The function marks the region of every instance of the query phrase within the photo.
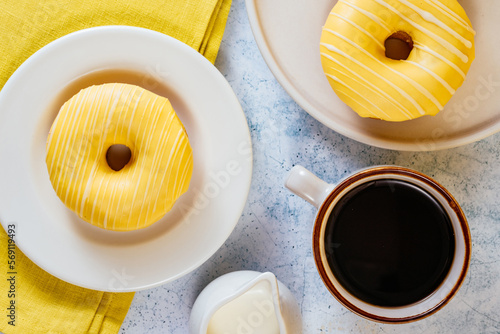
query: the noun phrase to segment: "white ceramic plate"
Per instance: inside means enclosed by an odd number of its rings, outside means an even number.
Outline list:
[[[213,255],[229,236],[238,221],[245,204],[251,182],[252,152],[248,126],[239,102],[225,79],[210,62],[190,47],[163,34],[140,28],[115,26],[88,29],[68,35],[46,46],[31,57],[13,75],[0,93],[0,220],[3,226],[15,224],[17,245],[31,260],[51,274],[73,284],[102,291],[135,291],[153,287],[180,277],[195,269]],[[95,227],[81,220],[60,202],[51,185],[45,162],[45,144],[50,126],[63,102],[81,89],[90,85],[113,81],[136,84],[168,97],[186,127],[194,152],[194,172],[190,187],[165,217],[146,229],[129,232],[112,232]]]
[[[465,9],[476,31],[476,59],[473,63],[465,82],[446,106],[444,110],[434,117],[429,116],[403,123],[394,123],[360,118],[335,95],[323,73],[320,61],[319,48],[321,29],[336,0],[318,0],[314,1],[298,0],[245,0],[252,29],[259,48],[267,64],[279,82],[295,101],[312,116],[335,131],[353,139],[370,145],[397,150],[427,151],[454,147],[473,142],[486,137],[500,130],[500,44],[496,43],[499,26],[500,8],[496,0],[459,0]]]

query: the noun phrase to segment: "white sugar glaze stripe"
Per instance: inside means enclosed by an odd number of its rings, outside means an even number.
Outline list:
[[[141,155],[144,149],[143,145],[136,145],[135,148],[136,156],[135,165],[133,169],[132,176],[130,179],[137,183],[138,185],[141,178],[141,173],[139,170],[139,176],[136,182],[136,175],[138,171],[137,165],[138,166],[140,162],[142,166],[142,159],[139,158]],[[154,108],[154,104],[156,103],[156,100],[148,99],[147,98],[145,106],[143,109],[147,113]],[[136,196],[138,191],[138,187],[136,187],[130,204],[130,209],[129,218],[134,208],[134,204]],[[139,123],[137,128],[142,128],[142,124],[145,117],[140,117]],[[126,228],[128,228],[130,219],[128,218]],[[127,192],[126,196],[127,198],[131,195]],[[134,119],[132,118],[129,127],[130,125],[131,126]],[[129,130],[127,136],[130,136],[130,126]],[[142,92],[141,96],[140,100],[142,100]],[[134,112],[134,116],[135,118],[135,110]],[[147,122],[146,125],[147,127]]]
[[[137,104],[139,100],[137,96],[137,91],[139,87],[135,86],[131,88],[129,88],[130,102],[129,102],[122,108],[124,113],[122,119],[127,119],[133,116],[133,113],[136,109],[138,104]],[[116,132],[117,135],[119,133],[122,137],[123,135],[124,129],[127,130],[125,122],[120,122],[120,129],[121,130]],[[128,130],[126,135],[124,140],[128,143]],[[141,90],[140,95],[142,95],[143,91],[142,92]],[[130,108],[133,104],[134,108]],[[132,115],[128,114],[132,113]],[[129,130],[130,128],[127,129]]]
[[[121,179],[123,175],[120,175],[119,178],[118,182],[114,182],[112,188],[112,194],[113,194],[111,198],[109,207],[107,207],[111,210],[106,210],[105,218],[104,223],[105,221],[107,225],[107,221],[109,214],[109,212],[118,206],[119,202],[116,202],[114,198],[114,194],[116,194],[117,189],[120,184],[120,179]],[[116,219],[113,219],[111,229],[115,229],[116,225]],[[124,191],[120,191],[121,194]],[[110,216],[113,217],[117,217],[115,216]]]
[[[169,155],[166,165],[165,163],[166,170],[163,173],[162,177],[160,181],[160,184],[164,184],[165,180],[165,176],[170,173],[169,172],[168,167],[169,167],[172,155],[172,150],[171,152],[170,150]],[[158,200],[158,196],[155,200],[153,207],[153,211],[157,210],[156,209],[157,204]],[[165,140],[166,143],[168,143],[171,135],[170,130],[169,133],[166,139]],[[163,153],[162,155],[162,161],[163,159]],[[168,187],[168,183],[166,183],[167,185]],[[155,180],[156,182],[156,177]],[[168,197],[167,198],[168,200]]]
[[[476,33],[473,28],[469,25],[469,23],[462,18],[456,13],[437,0],[423,0],[427,3],[433,6],[444,14],[450,18],[454,20],[459,24],[463,26],[467,30],[475,35]]]
[[[174,151],[170,151],[170,153],[168,157],[168,161],[167,166],[171,165],[170,164],[170,160],[171,162],[175,155],[175,153]],[[166,184],[170,184],[170,181],[172,177],[172,173],[168,172],[169,173],[165,173],[164,177],[168,175],[168,177],[166,183]],[[179,132],[175,138],[174,145],[178,145],[177,144],[179,140],[180,133]]]
[[[192,172],[192,169],[186,168],[184,168],[183,179],[182,177],[183,183],[184,184],[186,184],[188,181],[189,183],[188,176],[189,178]],[[188,166],[192,166],[193,162],[193,156],[191,153],[188,158]],[[181,196],[182,195],[180,191],[182,190],[181,188],[177,196]],[[189,147],[190,145],[188,142],[186,146]],[[189,184],[188,187],[189,189]]]
[[[322,56],[334,62],[338,65],[342,67],[346,70],[352,74],[349,75],[337,69],[333,69],[361,85],[365,86],[368,89],[376,94],[378,94],[388,100],[392,104],[398,108],[403,115],[408,118],[411,118],[411,114],[409,110],[396,100],[387,93],[367,80],[359,74],[350,69],[329,55],[321,52],[321,56]],[[355,79],[356,76],[359,80]]]
[[[141,168],[144,162],[140,160],[142,159],[137,159],[135,163],[136,164],[131,178],[136,184],[140,184],[141,177],[142,173],[138,170],[137,166],[141,163]],[[127,229],[129,226],[130,218],[134,209],[134,205],[135,201],[138,191],[138,187],[136,187],[130,204],[130,208],[129,218],[127,221]],[[149,99],[146,101],[146,105],[143,110],[147,111],[153,109],[157,99]],[[138,158],[143,153],[144,147],[143,145],[136,147],[137,154]],[[138,128],[141,129],[143,121],[145,117],[140,117]],[[137,181],[136,180],[136,172],[140,172],[139,173]],[[144,132],[142,138],[144,140]],[[140,142],[144,144],[144,141]],[[151,102],[151,107],[150,105]],[[147,122],[146,125],[147,127]]]
[[[54,129],[58,126],[57,125],[62,117],[60,116],[61,114],[62,109],[66,108],[68,103],[68,102],[62,105],[60,109],[61,109],[58,113],[54,121],[53,122],[52,129]],[[54,136],[53,132],[49,132],[49,135],[46,147],[48,152],[48,149],[51,147]],[[64,116],[67,117],[67,114]],[[49,173],[50,175],[50,170]]]
[[[355,98],[347,92],[346,92],[341,88],[338,89],[338,93],[350,99],[360,106],[369,113],[371,118],[376,118],[376,119],[380,118],[380,116],[371,111],[370,108],[366,107],[367,106],[360,102],[361,98],[368,102],[373,106],[375,105],[369,101],[365,99],[359,94],[358,94],[350,88],[351,87],[346,86],[350,91],[351,92],[355,93],[359,97]],[[334,80],[338,80],[339,79],[332,75],[327,75],[334,79]],[[392,117],[387,118],[390,120],[391,118]]]
[[[146,126],[141,138],[140,142],[145,143],[142,149],[146,152],[140,152],[137,154],[145,154],[149,151],[151,143],[152,136],[149,134],[152,134],[154,129],[157,125],[158,119],[161,114],[157,111],[162,106],[157,103],[160,96],[156,95],[150,108],[151,112],[155,115],[153,119],[148,119]],[[137,184],[141,184],[141,180],[144,174],[147,159],[142,159],[140,166],[136,166],[134,173],[138,170],[139,174]],[[134,207],[137,198],[137,194],[139,187],[136,187],[133,198],[131,203],[131,207]],[[140,227],[141,222],[140,215],[137,221],[136,229]],[[146,196],[148,194],[147,190],[143,192]],[[148,199],[144,198],[141,203],[143,203]],[[132,214],[132,209],[129,216],[129,218]],[[141,211],[143,206],[141,204]]]
[[[77,104],[76,112],[71,111],[72,117],[70,120],[70,124],[73,124],[73,126],[69,125],[65,128],[66,130],[64,136],[64,144],[62,148],[64,153],[59,155],[56,163],[58,167],[61,164],[67,163],[67,155],[70,150],[70,142],[74,142],[76,137],[75,136],[75,121],[80,120],[80,115],[82,108],[83,103],[87,97],[89,92],[87,90],[82,99],[78,105]],[[64,173],[57,173],[57,174],[54,180],[56,185],[55,190],[57,194],[61,184],[60,180],[64,181],[69,168],[64,168]],[[75,168],[73,165],[71,168]]]
[[[82,197],[82,200],[80,204],[80,208],[79,215],[82,216],[84,209],[84,205],[86,200],[90,193],[95,176],[97,171],[98,161],[98,155],[100,157],[103,138],[101,135],[97,148],[97,155],[95,161],[88,161],[92,164],[91,169],[85,189],[84,194]],[[107,98],[107,103],[105,111],[105,115],[110,111],[111,98]],[[110,96],[113,94],[116,87],[114,83]],[[92,218],[93,213],[92,211],[91,218]]]
[[[458,40],[468,48],[471,49],[472,45],[471,41],[469,41],[452,29],[446,24],[431,13],[420,8],[414,5],[406,0],[398,0],[419,14],[423,19],[436,25],[447,32],[451,35]]]
[[[180,141],[177,142],[177,146],[174,155],[174,161],[179,160],[177,161],[181,161],[185,151],[180,149],[183,147],[183,144],[186,139],[185,137],[179,137]],[[173,180],[174,180],[174,184],[172,188],[175,195],[176,191],[177,187],[178,187],[179,175],[180,168],[177,168],[175,171],[175,176]],[[180,159],[176,159],[180,152],[181,156],[181,158]]]
[[[117,110],[120,114],[120,119],[126,119],[126,114],[129,110],[128,106],[132,105],[133,99],[133,94],[134,90],[127,87],[126,87],[124,91],[125,93],[120,97],[120,101],[119,106],[122,107],[118,110]],[[122,129],[123,127],[123,122],[117,122],[117,124],[115,124],[115,129],[113,137],[113,144],[117,144],[116,137],[120,132],[119,130],[118,132],[118,127],[120,124]],[[125,111],[125,115],[121,115],[124,113]]]
[[[176,152],[172,151],[171,151],[169,156],[167,166],[171,165],[170,164],[170,161],[172,161],[172,159],[175,155]],[[172,173],[168,172],[168,177],[166,183],[168,185],[170,185],[171,181]],[[178,133],[174,142],[174,146],[176,146],[179,140],[180,133]],[[165,174],[164,177],[166,176]],[[163,180],[162,181],[163,183]]]
[[[89,149],[88,147],[89,143],[87,139],[85,134],[80,133],[79,136],[80,144],[78,148],[75,148],[77,153],[80,154],[80,152],[85,153]],[[84,163],[79,163],[78,168],[74,167],[70,176],[70,180],[81,180],[80,176],[81,168]],[[83,128],[86,129],[89,121],[92,117],[91,118],[92,113],[88,112],[87,111]],[[94,105],[98,96],[97,92],[93,92],[92,100],[89,107],[93,108]],[[68,191],[63,202],[68,204],[68,197],[71,193]],[[72,192],[70,198],[72,202],[75,192]],[[80,185],[82,184],[80,181]],[[82,148],[83,145],[83,150]]]
[[[161,162],[163,161],[163,157],[164,153],[168,147],[166,146],[171,130],[173,117],[174,115],[173,113],[169,116],[169,120],[164,123],[162,128],[160,137],[158,142],[158,146],[155,150],[152,162],[153,169],[149,175],[147,183],[147,189],[149,189],[150,184],[156,184],[156,180],[160,172]],[[149,210],[152,203],[150,200],[147,205],[146,212],[146,216],[145,220],[147,221],[150,214],[154,213],[154,210]],[[165,99],[161,109],[166,109],[167,104]],[[161,182],[159,188],[165,188]],[[165,140],[165,136],[167,136],[167,140]]]
[[[368,36],[378,45],[383,49],[385,49],[384,45],[370,33],[365,29],[360,26],[351,20],[345,17],[335,13],[331,13],[329,14],[337,17],[347,22],[352,25],[359,30]]]
[[[148,193],[149,188],[152,175],[151,173],[148,178],[148,180],[145,193]],[[138,221],[141,221],[141,218],[145,208],[145,205],[141,206],[141,211],[140,209]],[[174,151],[175,151],[178,149],[177,142],[177,138],[176,141],[173,147],[171,148],[171,152]],[[182,134],[182,128],[181,130],[180,128],[178,137],[179,136]],[[144,219],[147,219],[148,212],[146,212],[146,218]],[[149,207],[150,206],[146,207],[149,208]],[[168,167],[168,162],[167,165]]]
[[[120,98],[123,102],[119,111],[120,114],[119,119],[122,120],[128,119],[128,114],[131,110],[130,106],[131,106],[134,101],[136,94],[137,87],[133,87],[125,86],[125,90],[126,94],[122,94]],[[125,121],[118,121],[115,127],[112,144],[123,144],[128,145],[128,138],[125,138],[125,142],[118,142],[117,137],[118,135],[122,136]],[[110,209],[111,207],[116,211],[115,207],[118,207],[117,203],[120,203],[115,200],[116,192],[116,186],[113,186],[110,196]],[[124,176],[124,173],[118,173],[118,180],[115,180],[115,184],[119,184]],[[113,229],[115,226],[115,220],[113,220]],[[111,217],[117,217],[116,213],[115,215],[111,215]],[[120,192],[119,196],[122,196],[123,192]]]
[[[171,166],[171,161],[175,161],[175,157],[178,151],[179,145],[179,139],[181,138],[181,134],[182,130],[181,131],[180,129],[175,138],[173,147],[176,148],[171,150],[170,151],[168,157],[167,163],[166,167],[170,169],[164,172],[166,173],[164,174],[161,183],[165,182],[165,183],[168,187],[170,184],[170,180],[172,176],[174,168],[175,167]],[[168,175],[167,181],[164,181],[166,175]],[[174,190],[174,188],[169,188]]]
[[[137,86],[133,88],[132,99],[137,99],[134,107],[132,111],[128,108],[126,114],[122,119],[126,119],[129,117],[132,121],[140,101],[144,90],[142,90],[137,94],[138,87]],[[125,201],[122,201],[122,198],[125,192],[126,191],[121,191],[118,200],[117,205],[115,205],[115,212],[113,216],[116,217],[118,216],[118,209],[124,211]],[[127,131],[127,135],[124,142],[134,142],[129,139],[130,129],[131,124],[130,123]],[[121,173],[119,178],[118,183],[121,184],[121,179],[125,177],[125,173]],[[122,122],[122,132],[124,131],[123,129],[125,126],[125,122]],[[135,152],[132,152],[132,159],[136,159],[134,158]],[[113,230],[115,227],[116,220],[113,223]],[[128,116],[130,110],[132,115]],[[119,203],[123,203],[120,207]],[[127,194],[124,195],[127,196]],[[135,151],[135,146],[134,149]]]
[[[90,221],[92,221],[94,216],[95,206],[96,201],[98,200],[97,196],[96,195],[92,204],[92,210],[90,216]],[[102,179],[101,182],[100,181],[97,189],[97,193],[99,193],[101,188],[103,184]],[[83,210],[82,211],[83,213]]]
[[[186,184],[189,170],[189,168],[184,168],[182,175],[180,184],[182,185]],[[183,156],[188,153],[189,142],[186,139],[185,142],[185,147],[183,150]],[[188,157],[187,162],[189,163],[185,164],[188,166],[191,165],[191,162],[193,158],[191,153]],[[178,192],[177,190],[176,198],[180,197],[182,194],[182,187],[179,187]]]
[[[98,158],[102,152],[101,151],[101,147],[103,144],[103,136],[100,136],[99,143],[97,147],[97,152],[96,159],[91,162],[91,170],[88,181],[81,204],[81,214],[83,214],[84,204],[88,196],[93,185],[98,167],[99,162]],[[106,107],[104,115],[108,115],[105,117],[109,117],[109,113],[111,113],[112,109],[110,106],[111,104],[113,94],[117,84],[114,84],[111,93],[107,99]],[[99,193],[102,186],[102,178],[94,198],[93,209],[90,215],[90,220],[92,221],[94,214],[95,203],[97,199]]]
[[[413,21],[395,8],[382,0],[372,0],[380,5],[392,11],[402,19],[410,24],[417,29],[424,33],[429,37],[433,39],[440,44],[449,51],[457,56],[464,63],[468,63],[469,59],[467,55],[466,55],[456,47],[443,38],[435,34],[431,31]]]
[[[137,98],[137,101],[135,105],[131,116],[129,125],[128,126],[127,136],[126,137],[128,141],[130,138],[130,132],[132,128],[132,124],[134,120],[135,114],[142,97],[144,90],[142,90]]]
[[[60,114],[65,110],[69,110],[72,106],[72,104],[77,102],[78,96],[77,99],[72,100],[68,103],[64,104],[56,119],[56,124],[53,125],[54,131],[58,128],[65,129],[66,120],[67,120],[69,115],[70,120],[74,116],[67,112],[64,113],[64,118],[61,120]],[[65,144],[64,140],[66,132],[64,131],[57,131],[57,138],[55,142],[55,152],[59,152],[59,146]],[[56,155],[55,153],[52,157],[50,165],[52,166],[49,172],[50,175],[53,175],[54,171],[54,168],[58,168],[55,163]],[[58,127],[60,121],[62,124]],[[50,134],[53,136],[55,133]]]
[[[97,113],[93,113],[89,112],[89,114],[92,114],[92,118],[90,122],[90,131],[88,131],[90,138],[87,138],[88,144],[86,145],[90,145],[90,148],[85,149],[90,151],[93,145],[94,133],[95,126],[97,118]],[[88,161],[82,162],[78,170],[78,174],[76,176],[77,181],[84,178],[80,176],[81,171],[86,172],[88,164],[90,159],[84,159]],[[101,86],[98,90],[98,94],[97,105],[94,110],[100,110],[102,102],[103,96],[103,87]],[[78,191],[76,191],[76,196],[75,203],[79,203],[80,199],[80,196],[83,196],[82,191],[83,182],[80,182],[80,185],[78,187]],[[73,196],[71,196],[71,201],[73,201]]]
[[[101,138],[98,150],[99,154],[97,155],[100,156],[103,152],[105,142],[108,137],[108,134],[113,116],[116,110],[121,97],[123,90],[121,86],[117,93],[112,94],[111,97],[113,102],[107,115],[105,124],[104,131]],[[99,197],[101,186],[96,193],[92,213],[96,206],[96,202]],[[94,164],[94,166],[98,165],[100,161],[97,158]],[[91,217],[91,221],[93,220],[93,212]],[[109,182],[108,178],[107,182],[106,189]],[[103,181],[103,178],[101,178],[101,185]]]
[[[348,71],[354,76],[358,77],[364,84],[358,80],[354,79],[351,75],[351,79],[363,85],[372,91],[373,91],[384,97],[388,100],[394,105],[398,107],[403,115],[404,115],[408,118],[411,118],[411,112],[400,103],[388,94],[375,85],[368,81],[359,74],[350,69],[346,66],[331,56],[325,53],[321,53],[322,56],[334,62]],[[345,75],[343,72],[336,70],[339,72]]]
[[[167,121],[168,127],[164,129],[160,138],[159,142],[161,146],[159,149],[161,154],[158,157],[158,162],[155,161],[157,156],[155,153],[155,158],[153,161],[153,165],[156,166],[154,173],[153,185],[157,182],[158,175],[162,172],[164,176],[168,170],[160,171],[161,163],[164,159],[165,152],[172,132],[171,128],[172,128],[174,121],[174,114],[172,113]],[[148,204],[148,212],[156,212],[156,205],[158,198],[157,196],[152,210],[149,210],[151,203]],[[163,187],[163,177],[160,182],[161,187]],[[168,168],[168,165],[165,165],[165,168]]]
[[[405,60],[405,62],[411,64],[420,68],[425,71],[442,84],[448,91],[452,96],[455,92],[455,89],[454,89],[441,77],[429,69],[422,65],[418,63],[411,61]]]
[[[175,192],[174,192],[176,199],[180,196],[182,188],[184,178],[183,177],[184,172],[181,168],[177,168],[176,172],[176,176],[175,180],[174,185]],[[187,140],[186,137],[182,137],[180,145],[179,143],[180,149],[179,147],[180,156],[179,161],[182,161],[186,158],[184,158],[187,153],[186,148],[187,144]]]
[[[135,98],[135,105],[133,109],[129,108],[126,108],[125,113],[123,117],[124,120],[129,118],[133,116],[140,100],[140,97],[144,91],[139,92],[139,98],[137,95],[138,86],[133,86],[135,87],[129,89],[130,99],[130,103],[125,104],[128,106],[133,104]],[[122,198],[125,191],[120,191],[119,196],[116,202],[114,198],[116,190],[116,186],[113,190],[113,202],[114,213],[111,217],[118,217],[120,208],[123,213],[124,209],[125,202],[122,202]],[[119,173],[118,178],[116,182],[117,185],[124,184],[123,178],[126,182],[126,173]],[[116,130],[115,133],[115,139],[117,133],[123,134],[125,126],[125,122],[121,122],[120,131]],[[130,142],[128,136],[129,131],[127,131],[127,135],[124,140],[125,144]],[[113,222],[112,229],[114,230],[116,227],[116,218]],[[132,116],[129,116],[129,113],[132,113]],[[130,130],[130,128],[127,129]]]
[[[98,113],[93,113],[93,118],[91,123],[91,127],[89,132],[91,135],[91,141],[95,140],[94,139],[94,133],[96,124],[98,121]],[[85,193],[82,194],[82,188],[83,182],[81,182],[78,189],[77,193],[77,197],[75,201],[75,203],[79,203],[81,201],[79,200],[85,201],[87,197],[85,197]],[[101,110],[101,106],[103,102],[105,96],[103,93],[103,87],[101,87],[100,97],[98,101],[98,104],[95,110]],[[90,163],[90,159],[85,159],[84,163],[82,164],[83,166],[83,171],[87,171],[87,167]],[[81,207],[83,211],[83,203]]]
[[[345,4],[356,10],[361,13],[368,17],[373,21],[377,23],[388,32],[391,32],[391,30],[380,18],[369,12],[351,3],[344,0],[340,0],[337,2]]]
[[[358,93],[350,86],[344,81],[337,77],[331,74],[326,74],[326,76],[336,81],[354,93],[360,98],[364,100],[380,111],[387,119],[391,119],[391,117],[384,112],[375,104],[369,100],[365,97]],[[363,104],[358,101],[360,100],[354,98],[346,92],[339,90],[340,92],[359,104],[366,110],[376,118],[380,118],[380,116],[373,112]],[[339,72],[345,75],[342,71],[337,71]],[[357,82],[359,81],[355,80],[353,80]]]
[[[459,73],[465,81],[466,74],[465,76],[465,74],[458,66],[437,52],[423,45],[414,42],[414,46],[416,49],[424,51],[434,56],[442,61],[451,67]]]
[[[160,118],[160,114],[159,110],[162,108],[161,99],[159,102],[159,96],[155,96],[154,101],[150,109],[151,113],[155,115],[151,122],[148,121],[140,141],[145,144],[142,147],[145,152],[139,152],[139,154],[145,154],[151,150],[152,136],[154,130],[157,126],[158,120]],[[137,165],[135,171],[139,172],[138,180],[137,183],[142,185],[141,181],[145,173],[146,167],[148,160],[143,158],[140,166]],[[141,213],[143,209],[144,203],[148,201],[148,198],[142,198],[140,204],[141,211],[140,212],[137,221],[137,225],[133,228],[138,229],[142,223],[141,219]],[[137,197],[137,188],[130,206],[134,207]],[[148,194],[148,188],[141,187],[147,197]]]
[[[109,204],[108,204],[103,223],[106,227],[107,225],[109,216],[113,217],[117,217],[116,212],[120,202],[115,200],[116,192],[124,177],[124,173],[117,173],[118,179],[113,181],[111,189],[111,193],[108,199]],[[123,90],[126,91],[126,95],[120,96],[120,101],[125,101],[121,105],[121,107],[119,111],[120,115],[120,119],[127,119],[127,113],[131,110],[127,106],[132,105],[134,97],[135,92],[137,87],[132,88],[127,87]],[[118,125],[122,131],[124,122],[118,122],[115,127],[112,144],[120,144],[117,141],[117,135],[123,132],[118,130]],[[115,229],[116,223],[116,219],[113,219],[111,229]],[[115,215],[108,214],[114,209]],[[120,199],[124,191],[120,191],[119,195]],[[111,178],[108,178],[108,184],[111,180]],[[107,186],[105,189],[105,193],[107,193]],[[123,116],[122,113],[126,113]]]
[[[362,52],[376,62],[387,69],[398,75],[402,77],[408,82],[416,89],[427,98],[434,103],[436,107],[440,110],[444,109],[443,108],[442,104],[437,100],[435,96],[424,87],[414,80],[402,73],[385,64],[378,59],[370,53],[361,47],[357,44],[334,31],[329,29],[323,29],[326,31],[334,35],[343,40]],[[330,45],[323,43],[321,44],[325,46],[329,49]]]
[[[54,136],[54,131],[59,127],[59,123],[62,122],[62,123],[59,128],[64,128],[64,125],[68,116],[72,116],[68,114],[70,113],[64,113],[64,118],[59,115],[63,114],[63,110],[66,110],[71,107],[72,103],[75,103],[75,98],[64,104],[63,105],[56,118],[53,125],[52,124],[53,131],[50,136],[51,137],[50,142],[51,143]],[[60,132],[57,134],[57,138],[55,142],[55,151],[57,152],[59,148],[62,133]],[[48,172],[51,176],[53,172],[53,169],[57,167],[54,165],[54,161],[55,157],[53,157],[51,161],[51,170]]]
[[[116,84],[113,87],[113,92],[110,96],[110,101],[113,100],[113,103],[109,109],[106,119],[104,131],[100,140],[98,148],[98,153],[97,157],[101,156],[103,154],[104,144],[107,138],[111,122],[112,119],[124,88],[121,85],[117,93],[114,93],[114,91]],[[93,221],[94,214],[101,188],[102,183],[104,179],[100,177],[100,184],[96,193],[94,197],[94,201],[90,218],[90,221]],[[100,162],[98,158],[93,163],[92,169],[96,172]],[[106,178],[106,183],[105,194],[109,183],[109,178]],[[92,181],[96,176],[91,176]],[[104,225],[106,226],[106,221]]]
[[[321,44],[330,51],[334,52],[350,60],[374,75],[386,83],[397,91],[409,101],[410,101],[422,116],[425,112],[420,105],[416,102],[414,98],[412,97],[406,92],[386,78],[374,71],[370,68],[356,59],[347,54],[336,47],[332,45],[321,43]]]
[[[99,206],[102,208],[106,208],[105,212],[104,210],[104,214],[103,223],[102,221],[103,228],[107,229],[107,221],[109,206],[111,203],[108,197],[108,205],[103,205]],[[102,200],[98,201],[102,204],[105,203],[106,198],[105,194],[108,193],[108,189],[111,179],[112,178],[101,178],[101,182],[103,181],[107,182],[106,183],[103,194],[104,194]],[[91,221],[93,221],[93,214],[91,217]],[[94,201],[94,206],[96,202],[96,201]],[[96,199],[97,201],[97,196],[96,195]],[[99,190],[98,193],[96,194],[99,194]]]

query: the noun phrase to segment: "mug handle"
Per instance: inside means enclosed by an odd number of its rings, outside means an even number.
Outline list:
[[[329,184],[318,178],[318,177],[302,166],[296,165],[291,170],[285,182],[285,187],[317,208],[319,208],[330,193],[334,189],[334,184]]]

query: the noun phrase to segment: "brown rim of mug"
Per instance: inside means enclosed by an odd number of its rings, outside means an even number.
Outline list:
[[[471,248],[470,233],[467,221],[463,212],[458,203],[450,193],[441,185],[429,177],[419,172],[404,167],[388,166],[383,166],[366,169],[357,173],[340,182],[328,196],[320,208],[317,214],[313,230],[313,250],[316,266],[322,280],[330,292],[343,306],[362,317],[374,321],[385,323],[407,323],[422,319],[436,312],[449,302],[460,288],[466,276],[470,262],[471,252]],[[387,174],[408,176],[414,178],[427,184],[439,193],[447,200],[451,207],[458,217],[465,241],[465,259],[458,279],[453,288],[443,300],[433,308],[422,313],[407,317],[401,318],[391,318],[379,316],[365,311],[354,305],[344,298],[329,280],[326,270],[321,259],[320,246],[320,237],[323,218],[328,210],[330,205],[340,192],[350,185],[366,177]]]

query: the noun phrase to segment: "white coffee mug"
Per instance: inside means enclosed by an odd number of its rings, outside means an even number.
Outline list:
[[[402,323],[415,321],[431,315],[448,303],[456,293],[463,282],[469,266],[471,253],[471,242],[469,229],[465,216],[456,200],[444,187],[426,175],[407,168],[394,166],[378,166],[362,170],[344,179],[336,185],[326,183],[301,166],[294,166],[291,171],[285,183],[287,188],[313,205],[318,208],[313,230],[313,252],[318,271],[327,288],[336,299],[349,310],[363,317],[374,321],[386,323]],[[325,248],[325,230],[330,214],[341,198],[359,185],[376,180],[397,180],[407,182],[420,188],[435,198],[446,212],[453,228],[455,245],[454,254],[450,269],[441,284],[428,296],[416,302],[406,305],[393,307],[370,304],[358,298],[345,289],[335,276],[329,265]]]

